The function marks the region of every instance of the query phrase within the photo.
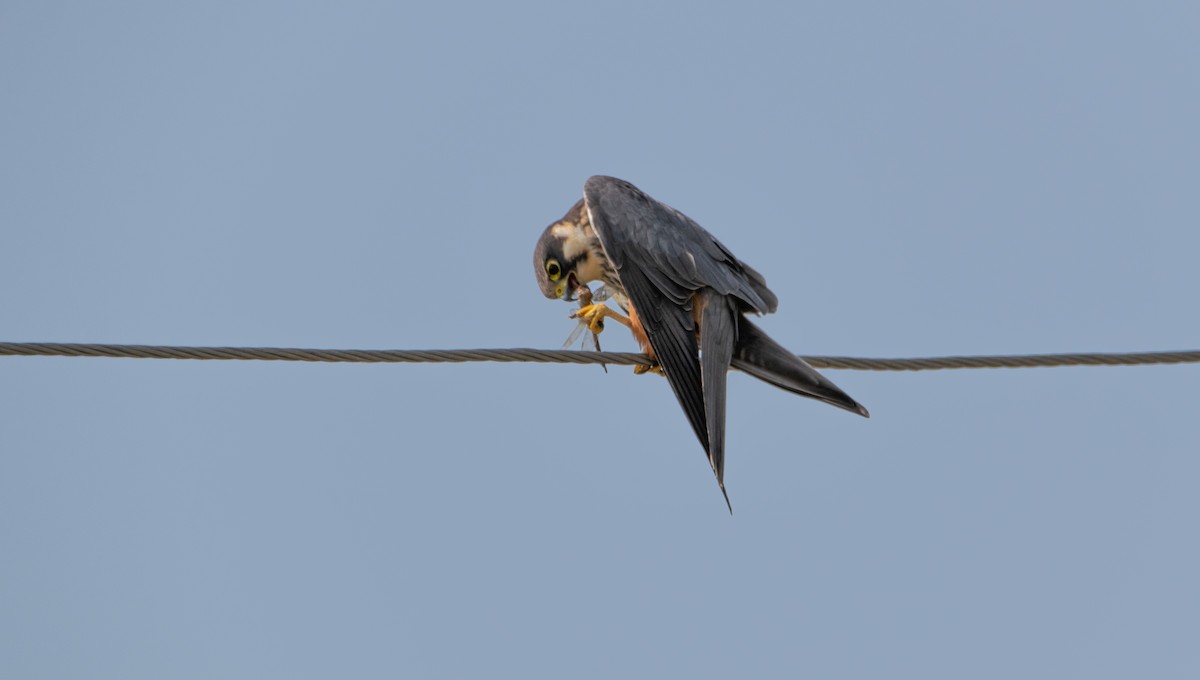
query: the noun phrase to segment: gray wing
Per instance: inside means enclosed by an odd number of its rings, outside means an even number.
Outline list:
[[[719,241],[687,216],[646,195],[628,182],[610,177],[595,176],[586,181],[584,193],[593,226],[642,323],[657,358],[698,439],[704,447],[723,490],[725,379],[737,334],[736,316],[740,311],[773,312],[778,302],[760,274],[737,259]],[[702,294],[703,362],[696,339],[695,306],[696,292]]]
[[[585,182],[584,193],[594,226],[605,250],[625,281],[623,267],[628,266],[641,270],[664,298],[678,304],[685,304],[694,292],[707,287],[723,295],[731,295],[738,299],[743,309],[763,314],[774,312],[778,304],[776,296],[768,289],[761,274],[739,260],[712,235],[684,214],[650,197],[628,182],[607,176],[593,176]]]

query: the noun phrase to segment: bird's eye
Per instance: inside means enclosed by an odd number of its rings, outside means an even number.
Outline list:
[[[549,260],[546,264],[546,271],[550,280],[556,280],[560,278],[562,272],[560,266],[556,260]]]

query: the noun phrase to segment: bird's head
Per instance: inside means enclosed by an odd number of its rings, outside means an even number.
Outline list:
[[[535,248],[533,265],[539,286],[546,297],[572,300],[575,288],[596,278],[592,266],[591,239],[586,232],[587,216],[584,201],[580,200],[564,217],[548,226],[539,239]]]

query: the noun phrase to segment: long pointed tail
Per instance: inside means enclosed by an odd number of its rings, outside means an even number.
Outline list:
[[[738,314],[738,339],[732,358],[731,366],[775,386],[793,393],[819,400],[866,417],[870,414],[864,407],[801,359],[780,345],[744,316]]]
[[[741,316],[731,300],[706,288],[699,301],[701,318],[700,350],[702,389],[705,403],[708,446],[708,456],[717,480],[731,514],[732,508],[724,483],[725,437],[727,375],[735,348],[738,331],[737,319]]]

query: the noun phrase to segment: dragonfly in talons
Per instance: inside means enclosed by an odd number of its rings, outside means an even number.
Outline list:
[[[594,292],[585,284],[581,284],[575,290],[573,294],[578,297],[580,309],[591,305],[603,303],[611,297],[606,285],[602,285]],[[564,343],[562,349],[569,349],[589,327],[586,318],[578,317],[575,311],[568,318],[577,318],[578,322]],[[601,351],[598,332],[589,332],[584,338],[579,348],[584,351]],[[602,367],[607,374],[607,368],[605,364],[601,364]]]

